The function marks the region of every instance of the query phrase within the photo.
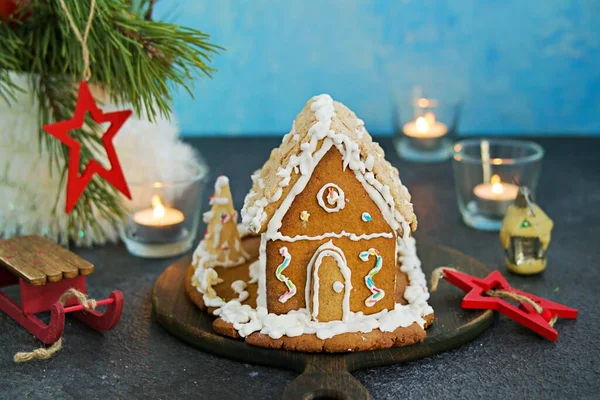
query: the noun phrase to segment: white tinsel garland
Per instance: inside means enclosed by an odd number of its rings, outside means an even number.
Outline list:
[[[26,78],[13,76],[14,80],[25,90],[9,104],[0,96],[0,238],[37,233],[45,235],[64,244],[70,239],[77,245],[87,246],[118,240],[118,227],[98,213],[93,212],[103,231],[97,235],[87,227],[79,227],[78,232],[69,238],[60,235],[67,231],[68,217],[65,211],[66,180],[61,186],[60,167],[50,170],[49,155],[39,144],[39,122],[37,102]],[[175,123],[164,118],[151,122],[143,116],[134,114],[128,119],[114,139],[115,147],[127,182],[166,181],[190,175],[189,166],[193,164],[195,157],[193,149],[178,139],[178,129]],[[105,112],[130,108],[126,105],[110,104],[105,100],[101,107]],[[98,154],[97,159],[106,161],[106,154]]]

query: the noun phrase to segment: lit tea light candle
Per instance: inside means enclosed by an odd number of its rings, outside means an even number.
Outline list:
[[[448,128],[446,124],[435,120],[435,115],[431,112],[427,112],[424,116],[420,116],[414,121],[409,122],[404,125],[403,128],[405,135],[417,139],[432,139],[439,138],[447,134]]]
[[[168,226],[181,223],[184,219],[184,216],[182,212],[176,209],[164,206],[159,196],[155,195],[151,199],[152,208],[145,209],[137,212],[134,214],[133,219],[137,224],[149,226],[162,227]]]
[[[444,136],[448,133],[448,129],[447,125],[441,122],[437,121],[433,112],[428,112],[421,116],[417,117],[415,120],[404,124],[403,129],[404,134],[410,141],[414,147],[426,151],[433,151],[440,148],[440,145],[443,140]]]
[[[490,178],[490,182],[482,183],[475,186],[473,190],[480,212],[488,215],[499,216],[503,216],[506,212],[508,208],[513,202],[517,196],[519,188],[517,185],[510,183],[502,182],[500,177],[495,174]]]
[[[135,226],[135,234],[138,239],[150,242],[163,242],[175,239],[179,236],[182,230],[182,226],[185,218],[183,213],[179,210],[174,208],[164,206],[159,196],[154,195],[151,201],[152,207],[135,212],[132,218]]]

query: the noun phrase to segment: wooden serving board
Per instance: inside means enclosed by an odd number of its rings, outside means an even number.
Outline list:
[[[211,330],[213,317],[201,311],[186,297],[183,280],[186,268],[190,265],[191,257],[186,257],[171,265],[156,281],[153,293],[153,304],[157,319],[169,332],[192,345],[208,352],[247,363],[254,363],[299,371],[301,375],[288,385],[283,394],[283,399],[313,399],[324,398],[347,399],[370,399],[369,392],[349,373],[357,369],[406,362],[430,356],[462,345],[474,339],[493,323],[494,313],[490,311],[461,309],[460,302],[464,293],[448,284],[441,283],[436,293],[432,294],[430,302],[435,312],[435,322],[427,331],[427,339],[422,343],[411,346],[364,352],[337,354],[316,354],[267,349],[248,345],[242,341],[220,336]],[[471,257],[446,247],[429,245],[418,245],[418,252],[424,272],[429,278],[433,269],[439,266],[453,266],[468,274],[483,277],[490,272],[485,266]]]

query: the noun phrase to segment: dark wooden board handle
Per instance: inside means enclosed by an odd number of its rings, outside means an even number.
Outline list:
[[[324,357],[320,356],[317,360],[317,356],[309,361],[303,373],[288,385],[285,389],[282,398],[285,400],[323,400],[327,399],[338,400],[366,400],[371,398],[365,387],[355,378],[349,373],[347,367],[345,359],[342,357],[332,355]]]

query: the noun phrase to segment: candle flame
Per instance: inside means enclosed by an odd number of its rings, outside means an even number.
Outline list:
[[[432,112],[430,111],[425,113],[424,117],[430,126],[432,126],[435,124],[436,120],[435,114]]]
[[[417,103],[418,107],[424,108],[428,108],[430,104],[430,103],[429,99],[425,98],[421,98],[417,100]]]
[[[492,188],[491,189],[494,194],[501,194],[504,192],[504,188],[501,182],[501,178],[496,174],[494,174],[490,179],[490,183],[492,184]]]
[[[438,103],[436,99],[432,99],[421,97],[415,100],[414,99],[414,104],[416,107],[423,108],[431,108],[436,107]]]
[[[153,211],[153,216],[156,218],[163,218],[165,215],[165,210],[163,205],[158,195],[154,195],[151,200]]]
[[[418,132],[423,133],[427,132],[429,130],[430,126],[428,120],[424,117],[418,117],[415,122],[416,128]]]

